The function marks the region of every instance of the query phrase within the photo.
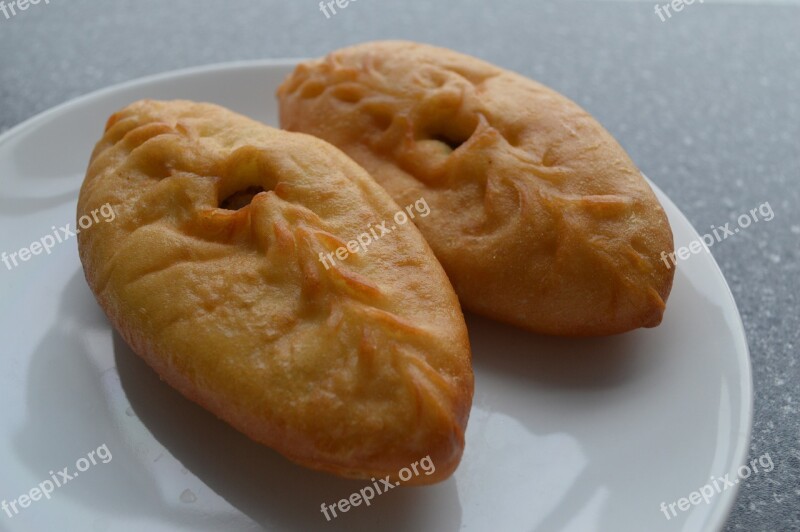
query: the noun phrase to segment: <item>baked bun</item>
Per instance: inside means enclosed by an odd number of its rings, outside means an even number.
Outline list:
[[[664,212],[655,195],[623,149],[601,125],[572,101],[532,80],[471,57],[445,49],[415,43],[391,41],[368,43],[333,52],[327,58],[301,63],[278,90],[282,128],[316,135],[342,149],[370,172],[400,205],[424,195],[430,205],[432,215],[415,221],[447,272],[465,309],[543,333],[561,335],[606,335],[660,324],[675,273],[660,258],[673,250],[672,233]]]
[[[416,227],[409,223],[343,260],[323,264],[319,257],[343,246],[373,225],[390,219],[400,208],[365,171],[334,147],[314,137],[273,129],[217,106],[183,101],[139,101],[112,116],[94,152],[79,198],[78,217],[109,203],[117,214],[113,223],[98,224],[79,234],[79,250],[87,280],[103,310],[126,341],[166,382],[243,433],[304,466],[351,478],[395,477],[401,469],[428,455],[436,468],[434,474],[412,476],[408,484],[427,484],[448,478],[460,460],[473,389],[468,338],[458,300],[441,267]]]

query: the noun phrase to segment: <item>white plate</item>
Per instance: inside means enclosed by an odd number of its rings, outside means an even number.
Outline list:
[[[306,470],[255,444],[168,388],[114,333],[86,287],[73,238],[11,270],[0,263],[3,361],[0,381],[0,501],[17,499],[64,466],[75,472],[76,461],[105,444],[112,455],[53,492],[10,517],[0,509],[0,529],[12,531],[50,530],[169,531],[307,530],[520,531],[697,531],[721,528],[735,498],[734,486],[668,520],[659,508],[736,469],[746,457],[752,414],[752,392],[748,350],[741,320],[725,280],[710,254],[702,253],[680,263],[662,326],[604,339],[574,340],[541,337],[468,315],[477,385],[463,461],[453,478],[434,487],[396,489],[327,523],[320,510],[322,502],[332,504],[366,485]],[[50,233],[52,227],[74,222],[76,198],[90,152],[110,113],[139,98],[184,98],[218,103],[273,125],[278,124],[274,91],[294,62],[233,63],[161,75],[100,91],[39,115],[0,137],[0,251],[13,252]],[[670,219],[679,246],[698,236],[670,199],[657,191]]]

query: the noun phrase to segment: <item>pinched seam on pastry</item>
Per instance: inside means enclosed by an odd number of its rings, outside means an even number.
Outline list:
[[[177,228],[169,221],[153,217],[146,221],[142,221],[134,232],[148,229],[149,225],[158,223],[161,230],[170,230],[177,235],[213,241],[223,244],[216,255],[209,257],[187,256],[177,262],[171,261],[141,273],[139,279],[177,267],[184,263],[196,264],[200,261],[225,261],[229,256],[223,245],[233,240],[239,243],[250,241],[269,256],[269,240],[274,240],[280,251],[293,253],[307,280],[327,281],[325,288],[315,283],[307,283],[303,289],[318,288],[318,297],[343,295],[389,314],[398,323],[416,329],[417,335],[424,330],[412,326],[397,316],[378,307],[375,303],[385,299],[380,289],[364,277],[350,270],[345,264],[338,263],[325,270],[316,259],[320,251],[333,251],[346,243],[332,234],[321,218],[305,207],[296,205],[280,197],[281,183],[255,183],[265,188],[264,194],[268,196],[274,194],[281,203],[281,218],[273,220],[273,237],[262,227],[251,227],[251,209],[261,201],[274,200],[254,197],[251,203],[233,213],[213,206],[197,210],[195,204],[183,205],[186,212],[182,212],[183,227]],[[129,156],[145,148],[146,143],[159,141],[165,135],[185,136],[194,140],[193,129],[178,122],[175,128],[161,122],[145,124],[128,131],[114,144],[104,147],[97,156],[121,143],[127,148]],[[193,174],[184,161],[175,161],[182,164],[164,164],[170,175],[158,176],[160,181],[166,182],[179,176],[195,180],[216,180],[217,191],[238,187],[227,184],[225,178]],[[239,159],[243,152],[258,156],[269,157],[251,146],[244,146],[230,155],[231,160]],[[233,231],[221,235],[208,229],[215,225],[232,227]],[[145,193],[160,198],[162,189],[153,187]],[[241,233],[243,229],[249,229],[254,237],[249,239]],[[108,275],[113,272],[114,258],[109,262]],[[153,213],[172,217],[174,211]],[[183,193],[186,188],[176,187],[175,193]],[[203,230],[191,230],[192,222]],[[120,245],[117,254],[124,249],[124,240]],[[297,241],[303,241],[307,246],[299,247]],[[357,254],[350,261],[362,260]],[[254,172],[260,177],[264,173]],[[274,265],[285,261],[274,261]],[[101,291],[106,287],[103,281]],[[297,224],[300,219],[304,224]]]
[[[100,299],[113,306],[106,288],[114,275],[124,275],[122,286],[133,286],[180,269],[185,276],[193,275],[192,269],[204,262],[217,261],[224,265],[227,245],[249,244],[250,259],[263,254],[268,265],[262,272],[264,279],[295,280],[304,295],[298,309],[301,317],[312,317],[337,328],[345,321],[366,323],[360,333],[364,337],[390,334],[384,347],[399,355],[416,357],[418,339],[428,338],[427,351],[444,352],[451,346],[429,343],[437,337],[428,329],[412,325],[387,307],[387,296],[383,289],[358,272],[362,259],[355,255],[346,263],[326,270],[316,259],[318,252],[334,250],[341,243],[323,220],[307,207],[291,202],[292,195],[304,193],[297,185],[276,179],[268,183],[257,181],[263,176],[303,171],[297,162],[285,157],[279,169],[271,168],[270,152],[249,147],[238,147],[220,162],[196,144],[201,137],[215,135],[214,131],[198,132],[193,124],[150,123],[136,127],[135,122],[150,118],[137,116],[110,120],[107,138],[98,145],[84,188],[89,199],[104,192],[96,180],[124,174],[129,181],[141,178],[144,182],[130,184],[144,189],[132,206],[129,196],[112,202],[120,213],[120,223],[129,225],[112,256],[101,262],[96,290]],[[203,287],[197,286],[191,295],[196,297],[195,315],[175,316],[161,322],[169,328],[221,311],[229,306],[256,304],[232,294],[227,301],[203,300]],[[120,261],[149,238],[168,244],[169,252],[161,252],[162,263],[145,260],[140,272],[125,264],[124,273],[120,273]],[[254,196],[249,204],[235,212],[215,207],[228,191],[246,184],[260,185],[265,191]],[[463,395],[456,392],[456,386],[463,388],[462,376],[449,374],[436,382],[447,389],[427,400],[433,404],[445,396],[454,401]],[[468,408],[453,412],[451,403],[445,425],[463,431]],[[262,337],[266,341],[280,341],[298,325],[298,319],[286,319],[279,334],[270,331]],[[180,143],[181,150],[162,150],[162,144]],[[421,421],[434,414],[417,411]],[[233,145],[215,140],[218,145],[231,150]],[[359,357],[365,356],[363,341],[358,349]],[[366,190],[364,183],[355,181],[356,189]],[[448,412],[448,406],[443,405],[434,411]],[[236,183],[226,188],[226,179],[234,179]],[[407,339],[393,333],[404,329]],[[113,318],[118,312],[112,308],[108,312]]]
[[[479,209],[444,214],[449,236],[458,233],[458,244],[452,239],[437,241],[435,227],[422,228],[459,292],[468,281],[453,265],[464,253],[453,247],[459,245],[466,249],[477,244],[474,261],[487,254],[503,253],[502,247],[526,234],[536,234],[538,242],[524,242],[532,249],[556,249],[566,227],[590,227],[600,234],[586,234],[585,250],[592,250],[606,230],[618,238],[608,240],[622,257],[639,256],[628,262],[653,284],[638,291],[624,272],[612,267],[608,272],[613,284],[633,286],[634,306],[651,307],[652,316],[621,318],[610,330],[657,324],[672,282],[657,270],[658,261],[636,233],[663,229],[645,226],[644,209],[660,208],[646,185],[640,186],[641,177],[613,140],[586,112],[559,95],[534,82],[482,62],[441,49],[401,42],[381,42],[355,46],[298,66],[279,89],[282,124],[289,129],[313,133],[340,146],[363,165],[399,200],[410,187],[418,194],[420,188],[395,171],[395,167],[414,179],[426,190],[451,195],[445,203],[484,206]],[[524,104],[524,93],[558,110],[540,112]],[[521,113],[497,96],[507,86],[521,104]],[[629,195],[625,198],[603,186],[612,174]],[[574,177],[589,168],[604,173],[596,186],[590,174],[580,181]],[[599,268],[609,264],[604,250],[596,249],[594,261]],[[524,207],[530,193],[542,198],[535,211]],[[605,166],[593,165],[600,152],[611,154]],[[616,308],[613,297],[600,312],[611,316]],[[658,235],[659,247],[670,247],[670,239]],[[473,297],[461,301],[475,311]],[[309,116],[324,117],[312,125]],[[413,55],[411,66],[404,55]],[[431,218],[426,224],[442,223]]]
[[[307,85],[317,88],[308,98],[317,98],[328,92],[335,98],[354,107],[353,113],[362,112],[369,115],[377,108],[391,115],[392,124],[378,135],[371,135],[365,139],[378,156],[390,151],[390,156],[402,167],[432,188],[464,182],[463,173],[456,180],[444,182],[446,172],[428,157],[403,156],[403,150],[411,150],[421,143],[434,142],[440,145],[446,167],[452,167],[464,158],[462,154],[475,148],[492,149],[496,143],[502,142],[510,154],[527,167],[552,196],[560,193],[559,184],[566,174],[558,171],[558,162],[552,152],[562,142],[557,141],[541,146],[535,143],[535,139],[522,139],[517,137],[522,129],[511,124],[499,123],[481,103],[480,94],[484,84],[496,78],[503,78],[510,75],[499,70],[488,70],[466,76],[463,69],[456,66],[445,67],[450,75],[445,81],[441,79],[427,87],[422,82],[415,93],[410,94],[390,83],[380,72],[375,70],[374,56],[365,55],[360,69],[344,66],[335,52],[323,59],[299,65],[292,79],[281,90],[282,94],[304,93]],[[342,86],[361,92],[358,99],[336,98]],[[429,68],[430,75],[440,79],[443,73],[435,68]],[[474,173],[475,181],[485,181],[486,174]],[[537,161],[530,155],[535,149],[543,154]],[[441,117],[443,107],[450,110],[448,120]],[[430,165],[428,173],[421,171],[417,164]],[[464,102],[469,98],[471,109],[465,109]],[[572,130],[572,135],[577,136],[578,132]]]

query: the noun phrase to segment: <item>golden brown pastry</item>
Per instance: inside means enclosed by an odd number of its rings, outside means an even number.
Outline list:
[[[647,183],[619,144],[587,113],[565,97],[529,79],[468,56],[428,45],[392,41],[368,43],[333,52],[329,57],[300,64],[278,91],[282,127],[315,135],[339,147],[368,170],[401,205],[423,195],[431,206],[431,216],[414,219],[449,275],[465,309],[544,333],[563,335],[606,335],[660,324],[675,270],[665,267],[659,256],[673,249],[672,233],[664,212]]]
[[[102,308],[129,345],[172,386],[253,439],[271,447],[299,464],[347,477],[365,478],[389,476],[430,454],[436,472],[413,477],[407,483],[425,484],[449,477],[460,460],[473,389],[468,338],[460,307],[448,279],[418,230],[409,223],[362,250],[323,264],[320,258],[357,238],[367,227],[390,219],[400,209],[366,172],[337,149],[314,137],[276,130],[214,105],[185,102],[139,101],[112,116],[94,152],[79,199],[78,217],[109,202],[116,212],[115,221],[80,232],[79,249],[86,277]]]

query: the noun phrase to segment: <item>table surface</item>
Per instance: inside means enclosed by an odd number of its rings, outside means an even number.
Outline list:
[[[532,0],[358,0],[328,19],[314,0],[169,0],[116,0],[48,0],[6,19],[0,12],[0,132],[55,105],[100,88],[137,77],[184,67],[233,60],[317,56],[344,45],[372,39],[403,38],[438,44],[475,55],[534,78],[562,92],[592,113],[621,143],[646,175],[667,193],[698,229],[725,224],[767,201],[774,210],[774,220],[755,225],[712,248],[742,313],[752,357],[755,407],[750,459],[769,453],[776,465],[772,472],[752,476],[744,483],[725,530],[764,531],[800,530],[800,365],[796,361],[798,339],[798,243],[800,228],[800,5],[790,3],[762,5],[695,2],[661,21],[652,2],[536,2]]]

